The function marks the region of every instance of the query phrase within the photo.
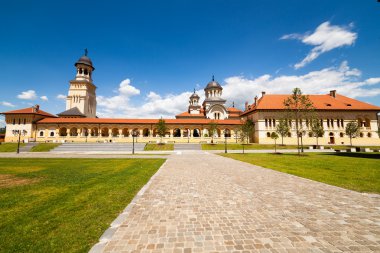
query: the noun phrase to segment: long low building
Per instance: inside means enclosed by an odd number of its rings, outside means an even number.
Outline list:
[[[201,105],[199,95],[195,92],[190,96],[188,110],[175,116],[175,119],[164,119],[168,130],[163,138],[159,137],[157,131],[157,126],[159,119],[132,119],[98,118],[96,114],[96,88],[92,80],[92,73],[95,69],[86,52],[75,64],[76,70],[75,79],[71,81],[66,102],[66,110],[56,115],[41,110],[38,105],[32,107],[0,113],[5,115],[6,129],[5,142],[16,142],[19,138],[23,141],[52,142],[132,142],[135,135],[138,142],[156,142],[162,139],[166,142],[190,142],[194,143],[223,142],[238,143],[240,139],[241,127],[244,121],[250,119],[255,124],[249,141],[257,143],[272,143],[271,134],[275,132],[279,119],[284,117],[285,109],[284,102],[290,95],[263,94],[260,98],[256,96],[252,104],[247,103],[243,111],[236,108],[226,106],[226,100],[222,98],[223,87],[214,78],[204,87],[205,98]],[[319,144],[349,144],[349,139],[345,132],[345,127],[348,122],[354,121],[359,124],[361,133],[353,142],[357,145],[380,145],[380,139],[378,133],[378,115],[380,108],[376,106],[337,94],[336,90],[324,95],[308,95],[314,106],[316,114],[324,127],[325,133],[319,140]],[[309,125],[305,122],[303,141],[305,145],[315,144],[316,140],[311,136]],[[296,133],[293,128],[284,139],[284,144],[293,144],[297,142]],[[214,123],[218,126],[216,132],[211,136],[210,123]]]

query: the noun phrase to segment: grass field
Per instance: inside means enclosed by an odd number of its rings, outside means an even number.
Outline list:
[[[174,150],[174,144],[154,144],[148,143],[144,148],[145,151],[170,151]]]
[[[310,153],[300,156],[296,154],[220,154],[223,156],[228,157],[246,162],[275,170],[318,181],[337,186],[361,192],[380,193],[380,154],[372,153]]]
[[[164,159],[7,159],[0,159],[0,252],[87,252],[96,242],[109,225],[127,205],[139,190],[162,165]]]
[[[38,145],[34,146],[31,150],[31,152],[48,152],[56,147],[60,145],[61,144],[55,143],[39,143]]]
[[[0,148],[0,152],[16,152],[17,150],[17,143],[1,143]],[[20,143],[20,147],[24,146],[25,145],[24,143]]]
[[[274,144],[244,144],[246,145],[238,144],[227,144],[227,149],[230,150],[242,150],[244,145],[244,150],[274,150]],[[202,150],[224,150],[225,148],[225,144],[202,144]],[[297,149],[297,145],[285,145],[283,146],[277,145],[277,149]]]

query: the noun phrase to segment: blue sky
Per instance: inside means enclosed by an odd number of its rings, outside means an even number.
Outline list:
[[[0,12],[0,87],[0,111],[6,111],[39,103],[42,109],[56,114],[66,109],[62,95],[67,95],[69,80],[73,79],[75,72],[74,63],[83,53],[83,49],[87,48],[96,69],[92,77],[97,87],[99,117],[169,117],[186,109],[188,96],[195,87],[200,93],[213,74],[224,87],[224,95],[230,104],[234,101],[240,108],[246,100],[252,102],[254,96],[265,90],[269,93],[289,93],[296,85],[308,93],[326,93],[330,89],[336,89],[341,93],[380,106],[380,3],[374,0],[362,1],[301,0],[242,1],[92,1],[2,1]]]

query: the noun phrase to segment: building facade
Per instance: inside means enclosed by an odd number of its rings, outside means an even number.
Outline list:
[[[156,142],[162,139],[158,136],[156,126],[159,119],[130,119],[100,118],[96,117],[96,87],[92,80],[92,73],[95,69],[86,52],[75,64],[76,72],[74,80],[70,81],[68,94],[66,100],[66,110],[56,115],[43,111],[38,106],[5,112],[6,129],[5,142],[16,142],[18,138],[17,130],[22,133],[21,140],[26,141],[49,142],[132,142],[132,135],[136,136],[138,142]],[[238,143],[240,138],[240,129],[243,122],[248,119],[252,120],[255,126],[250,141],[257,143],[274,143],[270,137],[271,133],[276,131],[278,120],[284,117],[284,102],[290,95],[275,95],[262,93],[261,99],[256,96],[252,104],[246,103],[244,111],[231,107],[226,107],[226,100],[222,98],[223,90],[222,86],[212,76],[212,80],[204,87],[205,99],[201,104],[200,97],[195,91],[189,98],[188,110],[175,116],[175,119],[165,119],[168,129],[163,141],[168,142],[188,142],[194,143],[223,142]],[[380,107],[375,106],[337,94],[334,90],[328,95],[308,95],[313,103],[319,118],[323,124],[325,132],[324,136],[319,139],[319,144],[349,144],[349,139],[345,134],[345,125],[351,121],[357,121],[361,129],[361,135],[353,141],[355,145],[380,145],[380,139],[378,135],[378,120],[377,113],[380,112]],[[305,130],[304,144],[315,144],[316,140],[310,134],[308,122],[303,122]],[[296,144],[297,138],[293,128],[288,137],[284,137],[284,144]],[[217,130],[212,137],[209,128],[211,122],[217,123]]]

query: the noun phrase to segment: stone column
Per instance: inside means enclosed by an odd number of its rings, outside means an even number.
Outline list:
[[[171,129],[169,130],[170,134],[170,137],[172,140],[173,136],[173,129]]]
[[[110,127],[108,131],[109,136],[107,136],[111,138],[112,136],[112,129]]]
[[[122,129],[120,129],[118,130],[119,134],[119,138],[123,137],[122,136]]]

